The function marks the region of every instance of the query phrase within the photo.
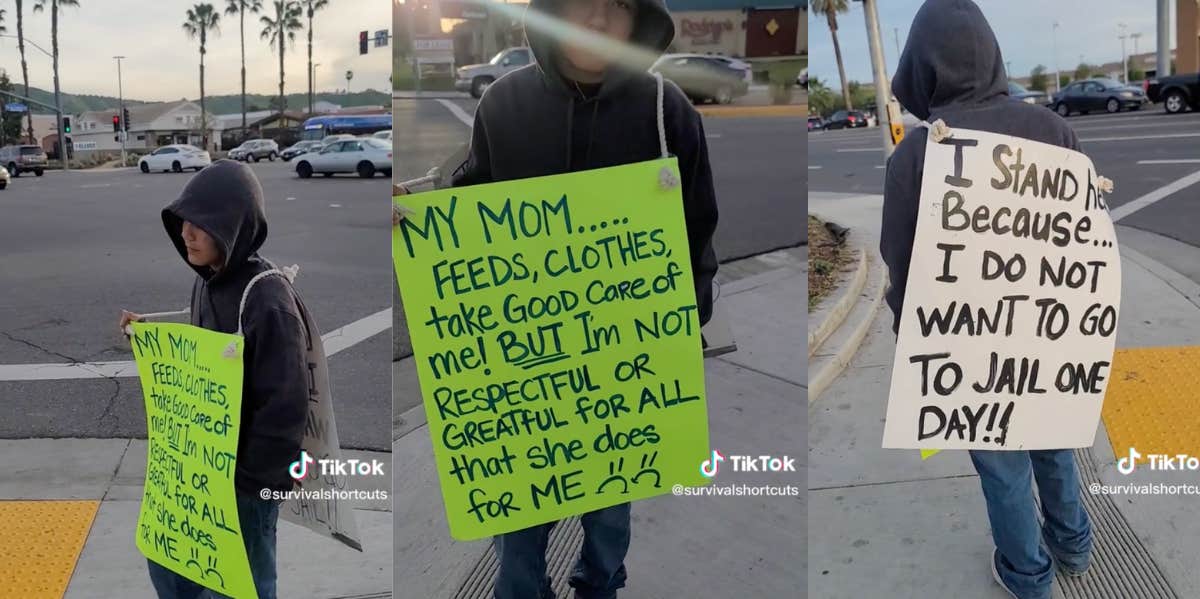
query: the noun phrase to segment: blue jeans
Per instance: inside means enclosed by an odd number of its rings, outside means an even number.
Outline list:
[[[236,498],[240,525],[254,583],[260,599],[276,599],[276,527],[278,519],[280,502],[272,500],[263,500],[256,497],[248,497],[238,494]],[[159,599],[218,599],[226,596],[210,590],[148,559],[150,579]]]
[[[579,599],[615,599],[617,590],[623,587],[626,579],[626,572],[623,562],[630,543],[630,504],[624,503],[581,515],[584,540],[581,552],[569,581]],[[500,566],[494,585],[494,598],[499,599],[556,599],[547,574],[546,554],[550,532],[556,523],[552,522],[494,537],[494,546]]]
[[[971,458],[979,475],[995,544],[998,550],[996,570],[1010,589],[1022,599],[1049,599],[1053,577],[1053,561],[1046,549],[1068,570],[1082,570],[1088,566],[1093,538],[1090,523],[1081,499],[1079,477],[1071,450],[1036,450],[1032,451],[970,451]],[[1036,478],[1045,523],[1039,527],[1036,506],[1031,483]]]

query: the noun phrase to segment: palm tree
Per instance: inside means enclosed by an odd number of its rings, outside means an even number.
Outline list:
[[[306,0],[307,4],[307,9],[306,13],[308,21],[307,33],[308,71],[308,111],[311,115],[313,111],[313,99],[314,93],[312,47],[313,35],[313,19],[314,13],[328,6],[331,0]]]
[[[246,86],[245,51],[244,18],[247,12],[254,14],[258,13],[262,8],[262,0],[226,0],[226,6],[225,13],[230,16],[237,14],[239,21],[239,32],[241,43],[241,84],[242,134],[243,138],[247,129]]]
[[[17,19],[17,26],[19,50],[21,58],[21,63],[24,87],[24,95],[29,98],[29,86],[28,67],[26,59],[25,46],[23,28],[23,0],[15,0]],[[33,128],[32,111],[28,109],[27,113],[28,121],[28,135],[32,144],[34,136]]]
[[[832,37],[836,60],[841,80],[843,98],[847,110],[853,109],[837,33],[838,27],[836,14],[848,12],[849,8],[846,0],[812,0],[809,9],[818,14],[825,14]]]
[[[43,12],[48,2],[51,8],[52,56],[54,79],[54,91],[57,105],[59,104],[60,92],[58,61],[59,56],[58,45],[58,19],[60,6],[79,6],[79,0],[34,0],[33,12]],[[58,120],[59,125],[57,132],[60,136],[58,140],[59,151],[58,155],[65,165],[69,163],[65,139],[62,139],[62,114],[58,113]]]
[[[206,53],[207,37],[209,32],[219,33],[219,14],[210,3],[200,3],[187,10],[187,21],[181,26],[190,39],[200,38],[200,63],[199,67],[200,79],[201,133],[202,146],[206,151],[208,148],[208,137],[204,69],[204,58]]]
[[[260,23],[264,26],[259,36],[273,46],[277,45],[277,49],[279,56],[279,96],[280,122],[278,126],[282,126],[283,114],[286,107],[286,102],[284,94],[284,58],[286,47],[285,43],[290,42],[294,43],[296,31],[303,28],[300,18],[303,13],[302,6],[295,0],[273,0],[273,6],[275,10],[275,18],[273,19],[265,15],[260,17]]]

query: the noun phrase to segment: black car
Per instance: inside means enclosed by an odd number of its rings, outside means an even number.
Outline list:
[[[810,131],[816,130],[820,130],[824,129],[826,123],[821,117],[817,116],[809,116],[807,120],[807,130]]]
[[[1200,111],[1200,73],[1193,73],[1159,78],[1151,76],[1146,85],[1147,96],[1152,103],[1162,102],[1167,113],[1176,114],[1186,111],[1190,106],[1193,111]]]
[[[1054,98],[1052,107],[1060,115],[1065,117],[1073,113],[1087,114],[1094,111],[1104,111],[1115,113],[1125,109],[1138,110],[1147,102],[1146,95],[1140,87],[1126,85],[1111,79],[1100,78],[1077,81],[1067,86]]]
[[[857,111],[851,111],[841,110],[834,113],[825,124],[825,129],[830,130],[865,127],[869,125],[867,117],[864,113]]]
[[[318,140],[303,140],[283,150],[280,154],[281,158],[286,162],[295,157],[308,152],[319,150],[323,144]]]
[[[1050,97],[1046,92],[1029,90],[1018,84],[1010,81],[1008,85],[1008,92],[1010,97],[1027,103],[1045,106],[1050,103]]]
[[[717,55],[683,54],[668,54],[661,57],[650,69],[677,84],[694,103],[701,103],[707,101],[723,104],[731,103],[734,98],[742,96],[747,93],[751,76],[751,67],[748,63],[735,59]]]

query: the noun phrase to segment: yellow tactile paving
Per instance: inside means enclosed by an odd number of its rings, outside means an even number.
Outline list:
[[[1131,446],[1144,456],[1138,462],[1148,462],[1147,455],[1156,454],[1200,456],[1200,346],[1121,349],[1115,353],[1102,415],[1114,453],[1117,457],[1128,456]]]
[[[62,501],[56,500],[22,501],[0,500],[0,598],[42,599],[47,598],[61,599],[65,592],[99,506],[100,501]]]

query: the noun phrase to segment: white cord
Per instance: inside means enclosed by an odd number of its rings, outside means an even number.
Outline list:
[[[668,153],[664,122],[664,84],[662,76],[660,72],[654,72],[653,74],[657,84],[657,98],[656,115],[661,155],[661,158],[668,158]]]
[[[237,336],[243,336],[242,317],[249,294],[253,286],[260,280],[267,276],[276,275],[284,277],[289,283],[293,282],[298,273],[299,269],[298,265],[294,265],[282,268],[283,269],[275,268],[263,272],[256,275],[247,283],[240,301],[238,315],[238,323]]]

